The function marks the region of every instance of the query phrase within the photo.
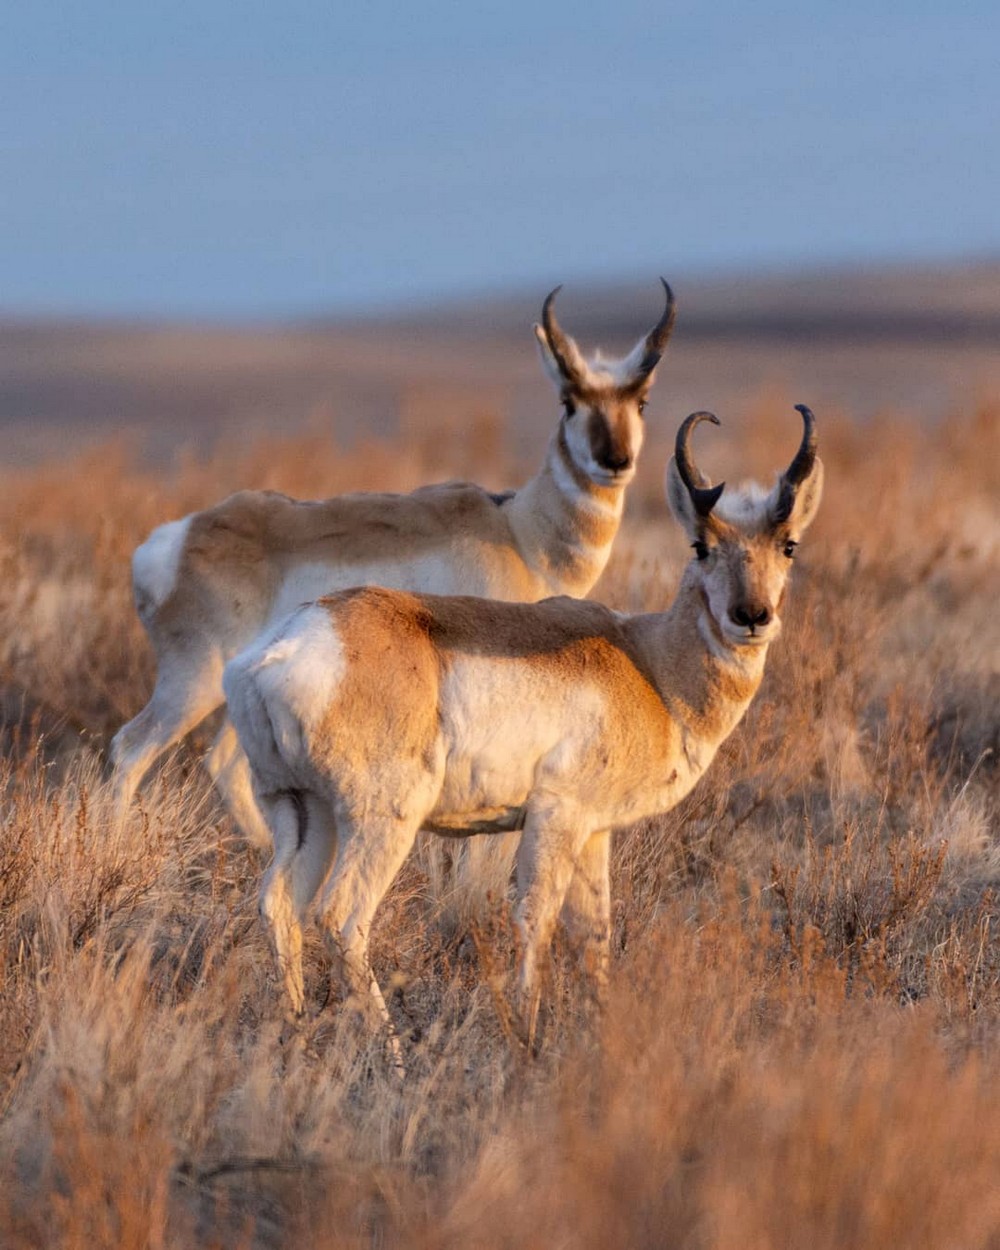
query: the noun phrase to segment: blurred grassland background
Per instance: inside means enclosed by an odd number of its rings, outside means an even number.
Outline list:
[[[996,5],[627,0],[608,6],[431,3],[79,4],[7,6],[0,20],[0,1250],[152,1250],[653,1248],[676,1250],[1000,1250],[1000,230]],[[594,595],[619,609],[654,610],[670,602],[689,553],[662,500],[663,471],[679,421],[695,408],[716,410],[724,425],[698,436],[698,460],[715,479],[768,478],[795,453],[800,401],[816,410],[828,482],[823,506],[797,557],[784,627],[758,698],[697,789],[676,810],[615,835],[611,999],[598,1019],[562,944],[553,953],[540,1055],[529,1058],[506,1026],[514,955],[506,855],[453,880],[420,844],[379,911],[371,950],[409,1065],[402,1085],[334,1001],[284,1044],[281,996],[255,906],[265,858],[240,843],[199,766],[211,725],[162,762],[124,823],[112,816],[104,755],[111,735],[149,696],[153,661],[130,602],[129,556],[153,526],[252,485],[312,497],[464,476],[503,489],[533,473],[559,416],[529,331],[547,291],[561,281],[560,320],[587,347],[628,348],[660,314],[660,272],[676,286],[679,320],[647,412],[648,440],[610,564]],[[314,1009],[326,1000],[323,952],[309,934],[306,981]]]
[[[184,446],[201,453],[219,441],[291,432],[307,423],[343,442],[368,437],[436,437],[456,420],[472,431],[480,418],[502,426],[509,450],[533,458],[548,435],[551,391],[539,368],[531,331],[549,287],[540,283],[516,294],[433,302],[392,314],[239,323],[185,320],[0,317],[0,451],[8,463],[27,463],[60,448],[78,449],[126,433],[143,459],[165,462]],[[691,410],[708,407],[727,420],[771,390],[806,398],[818,412],[847,411],[860,420],[893,414],[940,420],[1000,392],[1000,263],[800,267],[766,276],[691,278],[665,260],[660,268],[676,289],[680,309],[677,328],[661,370],[649,430],[665,435]],[[642,284],[588,284],[566,275],[557,310],[564,326],[586,344],[624,351],[658,318],[662,298],[655,269]]]
[[[816,274],[730,289],[677,285],[681,316],[648,410],[649,439],[613,558],[594,594],[615,607],[648,611],[669,603],[689,553],[661,498],[662,473],[678,420],[694,407],[715,406],[725,424],[697,452],[713,477],[768,476],[788,462],[800,436],[794,401],[815,407],[828,480],[823,507],[797,561],[783,635],[756,703],[696,791],[674,811],[616,835],[612,989],[606,1014],[595,1024],[574,967],[556,947],[540,1057],[529,1059],[506,1029],[503,1005],[515,956],[503,857],[482,878],[443,884],[421,847],[380,909],[372,950],[410,1066],[401,1086],[333,1003],[306,1027],[301,1045],[281,1044],[282,999],[255,909],[263,859],[239,842],[197,764],[204,732],[164,763],[124,825],[112,819],[103,756],[111,733],[147,699],[154,670],[130,601],[129,554],[153,526],[248,485],[313,497],[350,489],[404,489],[456,474],[504,487],[532,474],[559,416],[529,336],[538,298],[442,309],[391,321],[252,329],[18,323],[0,331],[9,447],[0,500],[0,694],[4,742],[0,852],[0,1228],[4,1247],[529,1247],[1000,1247],[1000,843],[1000,617],[1000,383],[990,333],[999,313],[997,269],[971,267],[879,276]],[[658,313],[653,276],[647,288],[564,291],[563,323],[588,346],[628,344]],[[324,1001],[324,959],[310,935],[307,974],[313,1007]]]

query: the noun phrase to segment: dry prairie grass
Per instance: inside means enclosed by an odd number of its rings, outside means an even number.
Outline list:
[[[380,912],[373,953],[407,1052],[409,1075],[400,1086],[342,1013],[326,1010],[298,1046],[279,1042],[282,1005],[254,908],[262,861],[237,842],[196,764],[197,741],[167,762],[125,824],[113,821],[101,768],[107,736],[145,700],[152,663],[130,605],[127,557],[153,524],[252,483],[310,496],[357,488],[406,489],[443,471],[440,448],[370,445],[345,454],[318,437],[265,444],[158,474],[138,470],[121,447],[9,479],[0,497],[0,673],[5,751],[0,791],[0,1242],[5,1247],[96,1248],[450,1246],[965,1247],[1000,1247],[1000,1063],[998,598],[1000,591],[1000,408],[927,428],[887,420],[862,430],[843,417],[822,423],[829,494],[797,568],[786,629],[757,702],[702,784],[676,811],[619,833],[614,857],[614,985],[606,1014],[595,1022],[570,966],[556,951],[542,1053],[529,1061],[504,1029],[502,1001],[513,954],[500,858],[489,881],[450,898],[437,893],[420,858],[408,865]],[[641,611],[669,601],[686,552],[659,499],[664,445],[652,446],[600,598]],[[763,473],[784,461],[794,434],[762,406],[729,435],[710,468]],[[322,998],[322,960],[313,941],[307,965],[313,1001]],[[459,468],[476,469],[467,444]]]

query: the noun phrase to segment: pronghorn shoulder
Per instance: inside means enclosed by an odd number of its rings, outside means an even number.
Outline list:
[[[391,680],[390,668],[394,670],[401,663],[415,668],[428,657],[432,647],[433,611],[429,604],[440,598],[372,585],[362,585],[326,595],[310,606],[325,616],[342,641],[348,656],[377,675],[378,680]]]

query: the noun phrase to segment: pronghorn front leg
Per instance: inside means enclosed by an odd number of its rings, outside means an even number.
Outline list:
[[[528,1047],[534,1046],[541,989],[540,977],[542,953],[548,950],[555,925],[567,894],[582,847],[590,835],[588,830],[581,834],[573,831],[570,822],[561,815],[555,820],[548,814],[529,814],[519,850],[517,867],[518,893],[517,924],[522,944],[521,963],[517,994],[518,1008]]]
[[[564,902],[561,917],[571,943],[578,951],[584,971],[592,981],[598,1002],[602,998],[607,984],[610,956],[610,927],[611,917],[610,894],[610,831],[602,831],[591,835],[578,854],[573,875]]]

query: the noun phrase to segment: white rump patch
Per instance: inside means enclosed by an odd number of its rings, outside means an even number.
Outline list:
[[[308,736],[325,714],[347,669],[344,647],[326,609],[310,604],[264,634],[228,664],[223,675],[223,688],[242,744],[256,771],[267,779],[274,778],[274,749],[284,763],[294,769],[295,763],[308,753]]]
[[[295,613],[243,653],[243,658],[266,700],[276,699],[286,706],[306,725],[313,726],[329,705],[346,671],[346,659],[343,645],[326,608],[309,604]]]
[[[133,585],[137,610],[141,618],[145,619],[168,599],[174,588],[181,556],[192,519],[191,514],[183,519],[166,523],[154,529],[146,541],[135,550],[132,561]]]

